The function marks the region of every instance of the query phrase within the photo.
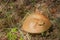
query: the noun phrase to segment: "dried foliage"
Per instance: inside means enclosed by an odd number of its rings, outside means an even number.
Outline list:
[[[12,40],[13,39],[14,40],[16,38],[16,40],[60,40],[60,0],[0,0],[0,40],[8,40],[8,37],[10,38],[9,40]],[[26,32],[24,32],[21,30],[22,22],[24,21],[24,18],[26,18],[32,12],[37,8],[41,11],[43,10],[44,11],[44,15],[48,16],[51,21],[52,24],[51,28],[45,32],[40,34],[30,34],[30,33],[26,33]],[[10,33],[11,32],[11,30],[15,30],[15,26],[17,28],[16,34],[15,31],[14,31],[14,36],[13,33]],[[27,13],[30,13],[27,16],[26,15]],[[9,36],[7,37],[7,35]],[[11,38],[10,36],[12,36]],[[26,16],[26,17],[25,17]]]

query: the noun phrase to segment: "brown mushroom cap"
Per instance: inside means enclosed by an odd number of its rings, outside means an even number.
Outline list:
[[[33,13],[27,17],[23,23],[22,30],[23,30],[29,33],[41,33],[48,30],[51,26],[51,23],[49,19],[47,19],[49,18],[39,13]]]

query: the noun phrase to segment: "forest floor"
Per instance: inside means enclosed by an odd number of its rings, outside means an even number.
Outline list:
[[[60,40],[60,0],[0,0],[0,40]],[[36,6],[37,8],[40,7],[40,5],[44,5],[45,8],[46,5],[48,9],[49,10],[49,14],[46,14],[50,16],[49,17],[52,23],[52,25],[50,29],[43,33],[37,34],[32,34],[25,32],[24,32],[21,30],[22,24],[23,21],[22,21],[25,16],[27,13],[28,12],[30,12],[34,10]],[[43,4],[47,4],[45,5]],[[41,8],[42,8],[43,7],[41,7]],[[40,10],[41,10],[41,9],[40,8]],[[44,10],[44,9],[43,8],[43,10]]]

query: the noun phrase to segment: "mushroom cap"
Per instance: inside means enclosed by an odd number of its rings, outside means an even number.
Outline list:
[[[49,18],[39,13],[33,13],[27,17],[24,21],[22,26],[22,30],[27,32],[30,33],[41,33],[48,30],[51,26],[51,22],[50,22]]]

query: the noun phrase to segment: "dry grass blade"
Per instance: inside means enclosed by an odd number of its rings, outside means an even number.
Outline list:
[[[26,36],[28,40],[31,40],[31,37],[27,32]]]

